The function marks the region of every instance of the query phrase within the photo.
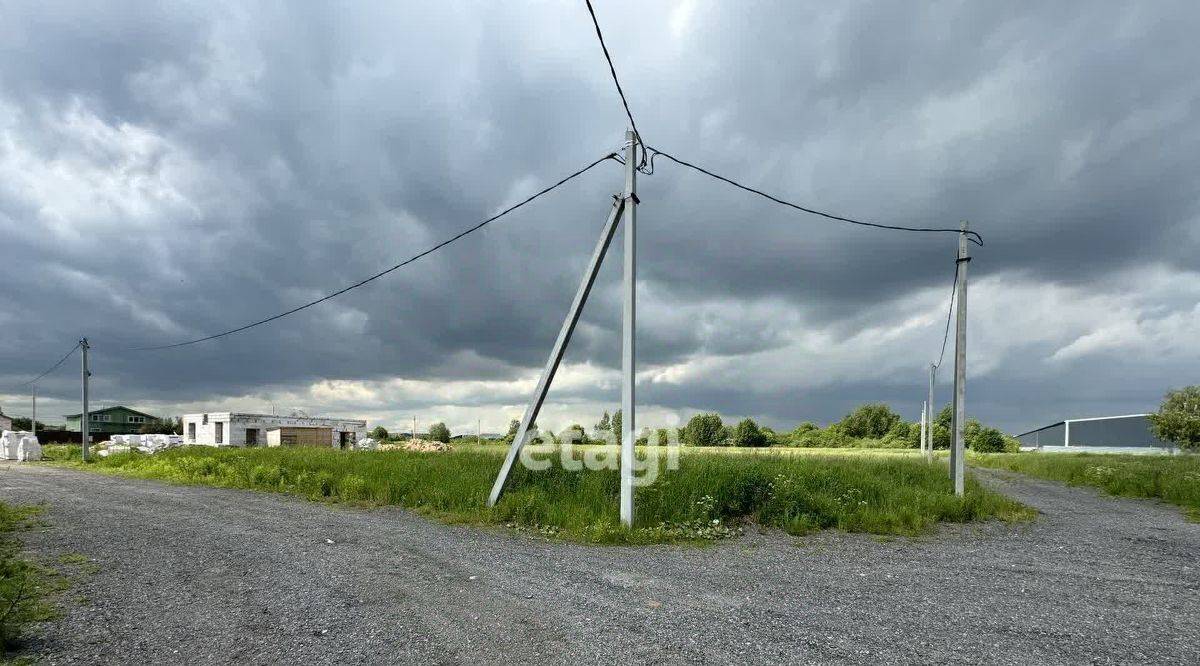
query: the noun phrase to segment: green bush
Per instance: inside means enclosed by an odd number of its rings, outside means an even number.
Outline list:
[[[451,437],[451,433],[447,426],[442,422],[438,422],[431,425],[429,429],[429,437],[434,441],[445,443],[449,442]]]
[[[377,426],[369,432],[369,437],[378,441],[387,441],[389,437],[389,433],[387,429],[382,426]]]
[[[968,441],[970,449],[977,452],[986,453],[995,453],[1004,452],[1006,447],[1006,439],[1003,433],[994,428],[986,427],[981,427],[975,432],[973,437]]]
[[[746,418],[741,421],[734,427],[731,439],[732,446],[739,447],[762,447],[768,444],[767,438],[762,432],[758,426],[752,419]]]
[[[951,435],[949,427],[937,421],[935,421],[932,431],[933,448],[945,450],[949,449],[951,445]]]
[[[1168,392],[1158,411],[1150,416],[1151,427],[1154,435],[1160,440],[1172,442],[1183,449],[1191,449],[1200,448],[1200,386],[1190,386]]]
[[[805,448],[847,448],[855,446],[856,441],[850,437],[835,423],[824,429],[809,430],[798,436],[792,437],[792,445]]]
[[[845,434],[851,437],[868,438],[883,438],[902,419],[886,403],[871,403],[859,407],[843,418],[840,425]]]
[[[726,437],[726,430],[720,416],[715,413],[704,413],[693,416],[682,430],[682,435],[684,443],[689,446],[719,446],[724,445]]]
[[[911,424],[901,421],[897,421],[889,430],[883,439],[882,445],[888,448],[919,448],[920,442],[920,428],[919,424]]]

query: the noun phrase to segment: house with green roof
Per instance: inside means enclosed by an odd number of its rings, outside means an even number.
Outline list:
[[[89,433],[93,435],[106,434],[131,434],[136,433],[145,425],[149,423],[157,423],[160,419],[152,415],[122,406],[114,406],[106,408],[89,411]],[[72,432],[81,432],[81,414],[65,415],[66,423],[66,430]]]

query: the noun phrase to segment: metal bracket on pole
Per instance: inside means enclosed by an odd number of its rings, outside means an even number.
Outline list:
[[[536,421],[550,384],[557,370],[613,237],[626,203],[624,199],[617,198],[610,213],[563,325],[538,382],[533,398],[524,413],[508,453],[492,488],[488,501],[488,506],[494,506],[498,500],[511,471],[512,466],[524,445],[530,425]]]
[[[964,495],[965,452],[965,405],[966,359],[967,293],[967,269],[970,258],[968,254],[967,237],[968,223],[963,221],[959,241],[958,257],[956,262],[958,274],[957,309],[955,359],[954,434],[954,458],[952,468],[956,496]]]

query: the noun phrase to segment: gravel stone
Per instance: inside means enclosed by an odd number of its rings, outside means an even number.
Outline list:
[[[62,617],[37,628],[28,652],[46,664],[173,664],[610,663],[949,664],[1200,664],[1195,628],[1200,615],[1200,525],[1188,523],[1177,508],[1149,501],[1108,498],[1092,491],[990,470],[972,471],[989,485],[1043,512],[1034,523],[948,526],[927,537],[891,539],[831,532],[796,538],[772,530],[746,529],[746,536],[705,548],[686,546],[614,547],[551,542],[506,530],[443,525],[399,508],[363,510],[269,493],[171,485],[32,464],[0,465],[0,498],[19,504],[45,503],[44,528],[21,534],[29,554],[61,570],[60,554],[83,553],[100,567],[61,596]]]

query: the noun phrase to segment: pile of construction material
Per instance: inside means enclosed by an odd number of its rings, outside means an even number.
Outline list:
[[[13,431],[5,430],[0,435],[0,460],[34,461],[42,459],[42,451],[37,438],[33,433],[25,431]]]
[[[379,447],[379,441],[369,437],[364,437],[356,442],[354,446],[354,450],[377,450]]]
[[[132,451],[149,454],[153,454],[163,450],[183,446],[183,439],[181,435],[161,434],[130,434],[128,435],[111,435],[108,443],[98,446],[97,454],[103,457],[119,453],[126,453]]]
[[[452,450],[452,447],[446,443],[430,440],[416,439],[398,443],[388,443],[380,444],[378,450],[401,450],[423,452],[447,452]]]

